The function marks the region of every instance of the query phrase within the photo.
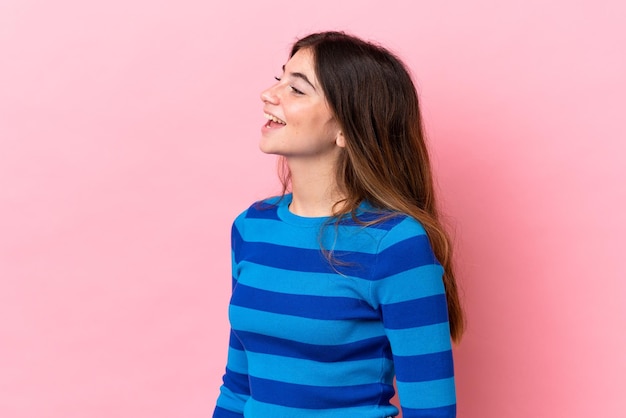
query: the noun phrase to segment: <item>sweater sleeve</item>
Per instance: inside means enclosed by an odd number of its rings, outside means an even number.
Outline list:
[[[248,364],[245,351],[238,338],[231,329],[230,334],[226,369],[223,379],[223,383],[220,389],[220,394],[213,414],[213,418],[243,418],[243,412],[244,406],[250,395],[248,379]],[[237,269],[237,252],[241,239],[240,235],[234,223],[231,233],[232,286],[233,291],[237,283],[238,274]]]
[[[401,408],[404,418],[456,418],[456,401],[454,375],[446,297],[442,279],[443,269],[434,256],[427,236],[421,224],[411,218],[406,218],[387,233],[380,243],[371,290],[372,303],[378,307],[392,351]]]

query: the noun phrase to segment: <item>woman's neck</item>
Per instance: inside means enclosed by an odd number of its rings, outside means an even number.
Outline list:
[[[336,204],[344,198],[344,195],[340,192],[335,179],[336,174],[333,167],[321,167],[318,165],[311,167],[306,164],[295,164],[292,162],[288,162],[291,175],[292,199],[289,209],[294,214],[305,217],[321,217],[332,216],[338,208]]]

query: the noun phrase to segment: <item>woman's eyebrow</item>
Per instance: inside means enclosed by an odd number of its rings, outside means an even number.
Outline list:
[[[298,72],[290,72],[288,75],[292,77],[299,78],[303,80],[307,83],[316,91],[316,89],[312,82],[311,82],[305,74]],[[283,74],[285,71],[285,65],[282,66]]]

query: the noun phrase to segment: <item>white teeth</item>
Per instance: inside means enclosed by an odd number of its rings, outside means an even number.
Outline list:
[[[281,124],[286,125],[286,122],[285,122],[273,115],[266,113],[264,113],[265,118],[274,122],[277,123]]]

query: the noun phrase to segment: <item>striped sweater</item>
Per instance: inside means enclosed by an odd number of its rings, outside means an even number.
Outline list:
[[[253,205],[236,219],[232,227],[233,289],[229,310],[231,329],[227,366],[213,418],[381,418],[398,415],[398,409],[389,402],[394,393],[393,380],[396,376],[403,417],[456,417],[456,403],[454,377],[447,308],[442,278],[443,269],[435,258],[423,227],[411,217],[399,215],[367,227],[347,216],[337,226],[326,218],[304,218],[291,213],[288,208],[292,195],[287,195],[282,199],[272,199]],[[370,221],[381,215],[364,203],[359,209],[359,220]],[[332,250],[332,265],[320,248]]]

